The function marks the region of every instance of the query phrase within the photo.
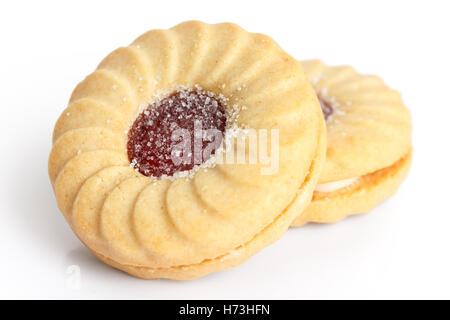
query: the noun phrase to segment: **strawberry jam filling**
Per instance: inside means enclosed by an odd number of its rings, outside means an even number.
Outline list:
[[[227,120],[223,103],[209,92],[194,90],[186,90],[173,93],[165,98],[150,105],[139,114],[128,133],[127,151],[129,160],[132,166],[143,175],[158,178],[164,176],[170,177],[177,173],[193,169],[195,165],[200,165],[207,161],[213,154],[222,141],[225,130]]]
[[[324,116],[325,120],[329,120],[328,119],[333,113],[333,108],[329,102],[319,96],[318,98],[321,106],[322,112]]]

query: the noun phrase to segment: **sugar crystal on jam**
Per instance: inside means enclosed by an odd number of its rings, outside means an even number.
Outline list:
[[[227,120],[224,107],[220,99],[216,98],[212,93],[200,90],[182,90],[174,93],[150,105],[137,117],[128,134],[127,148],[129,161],[134,168],[144,175],[158,178],[164,176],[172,176],[177,173],[190,170],[208,160],[222,140]],[[212,144],[214,148],[210,149]]]

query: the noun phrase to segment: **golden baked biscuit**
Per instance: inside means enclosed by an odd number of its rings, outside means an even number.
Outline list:
[[[325,125],[317,97],[299,63],[279,48],[275,42],[265,35],[249,33],[234,24],[226,23],[211,25],[193,21],[180,24],[168,30],[152,30],[142,35],[130,45],[115,50],[102,61],[98,68],[76,87],[66,108],[55,125],[52,149],[49,160],[49,173],[59,208],[78,237],[96,256],[107,264],[141,278],[191,279],[236,266],[264,247],[280,238],[296,216],[310,201],[325,155]],[[260,152],[256,163],[250,163],[253,154],[249,142],[244,147],[244,159],[224,148],[229,139],[255,131],[257,141],[269,140],[266,153],[278,161],[273,172],[263,172],[269,166]],[[202,127],[221,133],[216,137],[222,146],[206,157],[203,136],[206,130],[196,134],[197,120]],[[178,128],[189,130],[176,137],[185,139],[181,149],[170,144]],[[200,138],[200,152],[188,150]],[[172,156],[187,156],[177,163]]]
[[[387,87],[379,77],[359,74],[352,68],[347,66],[330,67],[317,60],[302,61],[304,69],[313,85],[318,96],[327,125],[327,147],[326,160],[313,196],[311,204],[293,221],[293,226],[300,226],[308,222],[329,223],[338,221],[349,215],[367,212],[379,203],[394,194],[400,184],[405,178],[410,167],[412,150],[411,143],[411,124],[410,113],[403,103],[399,93]]]

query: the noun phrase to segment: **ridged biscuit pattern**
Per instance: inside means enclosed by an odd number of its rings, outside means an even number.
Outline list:
[[[371,75],[361,75],[350,66],[328,66],[318,60],[302,61],[305,72],[312,83],[318,95],[326,99],[333,99],[338,105],[333,115],[327,123],[327,158],[318,183],[323,183],[347,179],[367,174],[391,165],[406,155],[411,147],[411,120],[409,111],[404,105],[398,92],[389,88],[379,77]]]
[[[367,212],[384,200],[393,195],[406,177],[410,167],[412,155],[411,138],[411,117],[398,92],[387,87],[381,78],[371,75],[361,75],[350,66],[328,66],[318,60],[302,61],[305,71],[320,99],[332,106],[333,112],[327,119],[327,143],[326,160],[318,183],[339,182],[348,179],[354,182],[336,190],[328,192],[315,191],[311,203],[293,222],[292,226],[301,226],[308,222],[325,223],[337,222],[347,216]]]
[[[180,24],[168,30],[152,30],[139,37],[130,46],[116,49],[102,61],[96,70],[76,87],[65,110],[56,123],[53,138],[54,144],[49,161],[49,173],[60,209],[79,238],[103,261],[137,276],[148,278],[167,277],[177,279],[189,279],[236,265],[279,237],[295,217],[296,211],[306,206],[312,195],[312,191],[324,158],[325,143],[324,136],[325,128],[316,96],[298,62],[284,52],[267,36],[249,33],[234,24],[227,23],[212,25],[193,21]],[[190,179],[159,180],[139,174],[130,167],[126,147],[128,130],[140,111],[163,92],[169,92],[178,86],[195,87],[196,85],[228,98],[230,105],[246,106],[239,113],[238,125],[244,125],[254,129],[279,129],[279,169],[274,175],[260,175],[262,165],[234,164],[219,164],[207,170],[200,170]]]

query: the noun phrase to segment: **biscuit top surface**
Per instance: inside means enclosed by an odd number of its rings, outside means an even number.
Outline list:
[[[303,67],[315,90],[322,105],[322,109],[327,125],[327,158],[318,183],[324,183],[338,181],[353,178],[367,174],[389,166],[403,158],[409,151],[411,147],[411,120],[409,111],[404,105],[400,95],[397,91],[390,89],[379,77],[370,75],[361,75],[351,67],[345,66],[330,67],[318,60],[302,61]]]
[[[54,143],[49,162],[49,173],[60,209],[83,242],[100,254],[122,264],[158,268],[196,264],[221,256],[264,236],[265,232],[302,192],[317,154],[319,140],[323,127],[318,100],[299,62],[287,54],[269,37],[247,32],[233,24],[225,23],[212,25],[192,20],[167,30],[152,30],[140,36],[131,45],[114,50],[101,62],[96,70],[79,83],[73,92],[68,106],[56,123],[53,137]],[[175,174],[189,168],[160,162],[152,167],[152,157],[165,159],[175,151],[162,142],[168,137],[166,117],[181,116],[174,124],[187,127],[190,138],[195,121],[184,121],[188,117],[203,119],[203,128],[216,128],[226,137],[242,132],[253,133],[255,141],[265,141],[256,153],[246,145],[242,159],[235,153],[229,160],[202,167],[191,175],[179,177]],[[171,98],[174,105],[183,107],[184,98],[179,94],[180,88],[195,95],[188,112],[168,108]],[[205,97],[196,90],[211,92],[212,96]],[[155,127],[151,121],[162,122],[162,126]],[[224,128],[222,110],[226,113],[226,124]],[[171,179],[162,179],[163,175],[172,174]],[[204,115],[205,106],[212,109]],[[256,154],[255,164],[249,161]],[[162,139],[153,143],[150,138]]]

